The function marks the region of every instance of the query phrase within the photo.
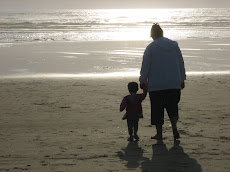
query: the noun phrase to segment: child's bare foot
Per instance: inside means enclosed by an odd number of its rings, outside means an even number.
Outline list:
[[[139,136],[136,134],[134,134],[134,138],[136,139],[137,142],[139,140]]]
[[[151,139],[162,140],[162,135],[160,135],[156,134],[155,136],[151,137]]]
[[[127,141],[132,142],[133,142],[133,136],[130,136],[127,140]]]

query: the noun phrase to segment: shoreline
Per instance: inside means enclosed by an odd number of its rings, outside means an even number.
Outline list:
[[[43,41],[25,42],[14,42],[16,43],[8,42],[10,43],[4,42],[0,43],[0,45],[6,44],[6,46],[0,47],[0,48],[7,47],[8,43],[10,47],[15,46],[25,45],[38,44],[42,44],[62,43],[80,43],[97,42],[149,42],[149,43],[153,41],[150,37],[150,39],[142,40],[135,39],[133,40],[99,40],[53,40]],[[229,40],[229,38],[200,38],[192,37],[189,37],[181,39],[183,38],[173,39],[173,40],[178,42],[189,41],[194,41],[198,40],[202,42],[222,41],[224,41],[224,42]],[[167,38],[171,39],[170,37],[164,36]],[[225,44],[223,45],[227,45],[229,44]]]
[[[10,47],[1,47],[0,55],[2,58],[2,62],[0,65],[0,77],[5,77],[19,75],[19,76],[38,75],[75,75],[85,74],[83,76],[94,74],[99,76],[103,74],[112,76],[117,73],[115,76],[121,76],[120,74],[125,72],[130,76],[134,76],[138,75],[141,65],[143,53],[145,48],[151,41],[110,41],[106,42],[104,41],[92,42],[52,42],[21,45],[17,45]],[[229,59],[230,45],[227,39],[193,39],[189,40],[177,40],[182,51],[184,58],[186,70],[188,72],[229,71],[230,60]]]
[[[87,79],[91,78],[91,79],[95,78],[96,79],[103,79],[114,78],[112,79],[120,78],[139,77],[139,72],[115,72],[113,73],[94,73],[76,74],[57,74],[59,73],[53,74],[41,74],[23,75],[16,75],[4,76],[0,76],[0,80],[3,79],[50,79],[55,78],[59,79],[64,78],[74,78],[79,79],[83,78]],[[208,76],[215,75],[213,76],[220,75],[230,75],[230,71],[196,71],[192,72],[186,72],[186,75],[189,76]]]

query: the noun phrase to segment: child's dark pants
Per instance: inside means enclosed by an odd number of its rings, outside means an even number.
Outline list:
[[[134,132],[134,135],[137,134],[138,129],[138,125],[139,119],[137,116],[133,116],[131,117],[127,116],[127,123],[128,127],[129,135],[132,136]]]

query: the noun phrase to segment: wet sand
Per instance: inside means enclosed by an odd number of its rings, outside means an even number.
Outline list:
[[[148,41],[101,41],[69,42],[42,42],[22,44],[18,44],[7,47],[0,47],[0,55],[1,59],[0,68],[0,78],[5,77],[25,77],[30,76],[41,77],[59,77],[65,75],[94,74],[100,74],[116,72],[121,72],[127,76],[127,73],[133,72],[138,77],[141,65],[143,53],[146,47],[152,40]],[[184,59],[187,72],[202,71],[200,72],[215,71],[215,72],[222,71],[227,71],[230,75],[230,60],[229,56],[230,52],[230,45],[228,39],[188,39],[186,40],[177,40],[181,49]]]
[[[97,171],[184,171],[216,171],[226,172],[230,171],[230,149],[229,145],[230,137],[230,75],[203,75],[195,76],[189,75],[186,83],[186,87],[182,92],[180,107],[180,117],[178,125],[181,136],[180,142],[174,143],[170,123],[166,115],[163,136],[163,144],[149,138],[155,134],[155,128],[150,125],[150,105],[148,96],[143,103],[144,119],[140,120],[139,127],[140,142],[136,143],[127,143],[128,138],[126,121],[121,120],[123,113],[119,113],[119,106],[123,96],[128,94],[126,84],[132,80],[137,81],[138,77],[90,78],[60,78],[0,79],[0,96],[1,100],[0,107],[1,111],[0,118],[0,171],[19,171],[48,172],[52,171],[56,172]]]

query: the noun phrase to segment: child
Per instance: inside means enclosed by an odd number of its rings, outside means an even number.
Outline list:
[[[120,112],[121,112],[125,109],[126,109],[126,113],[123,118],[126,119],[127,117],[127,122],[129,134],[130,136],[128,139],[128,141],[132,142],[134,137],[138,142],[139,138],[137,134],[139,118],[143,117],[142,107],[141,103],[145,98],[147,94],[147,91],[145,87],[143,89],[143,93],[141,94],[136,94],[138,90],[138,84],[135,82],[131,82],[129,83],[128,84],[128,88],[130,95],[125,96],[122,101],[120,105]]]

